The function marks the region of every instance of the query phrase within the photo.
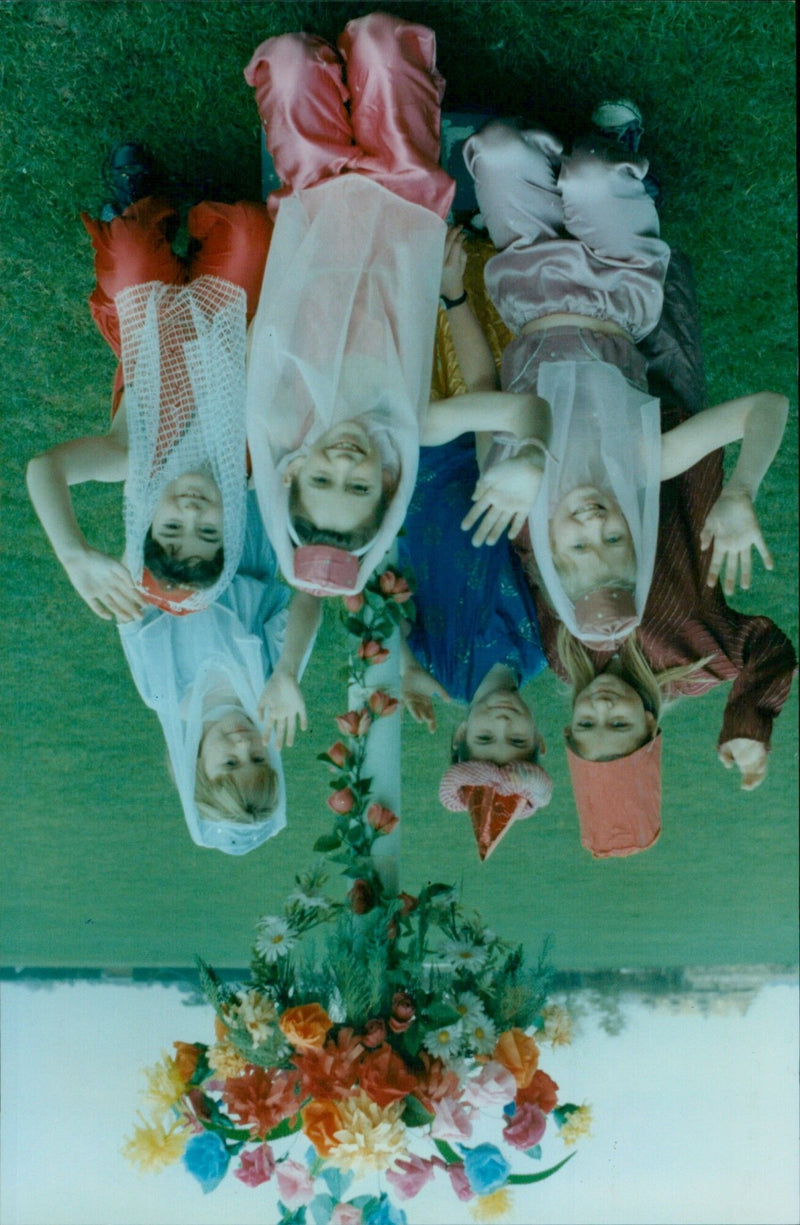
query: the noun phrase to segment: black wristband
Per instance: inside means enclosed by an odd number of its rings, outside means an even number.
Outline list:
[[[465,290],[460,297],[453,299],[449,298],[443,294],[439,295],[443,303],[446,310],[449,310],[461,305],[467,300],[467,294]]]

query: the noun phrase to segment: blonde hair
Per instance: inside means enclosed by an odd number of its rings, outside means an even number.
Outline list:
[[[232,775],[224,775],[213,781],[207,774],[202,759],[198,757],[195,776],[195,802],[202,818],[209,821],[225,821],[237,824],[257,824],[270,816],[277,806],[279,798],[278,775],[267,762],[258,765],[254,783],[244,788]]]
[[[678,682],[699,672],[713,656],[706,656],[695,662],[670,668],[658,673],[654,672],[645,656],[635,631],[623,643],[618,656],[621,677],[636,690],[642,700],[645,710],[652,714],[658,724],[661,714],[678,700],[680,695],[675,688]],[[573,702],[586,686],[604,669],[596,667],[583,645],[561,624],[558,629],[557,646],[558,654],[572,688]]]

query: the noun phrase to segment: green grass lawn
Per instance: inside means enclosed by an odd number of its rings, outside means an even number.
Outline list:
[[[3,290],[1,343],[4,436],[4,707],[5,907],[3,962],[13,965],[183,965],[198,951],[218,966],[242,964],[255,915],[278,904],[324,823],[325,772],[313,759],[336,735],[330,716],[343,706],[340,631],[329,617],[307,675],[311,730],[286,757],[291,821],[281,837],[239,861],[193,847],[166,772],[161,729],[134,693],[114,628],[95,619],[74,593],[48,547],[24,493],[24,464],[31,455],[58,441],[104,428],[114,363],[87,314],[93,262],[78,213],[102,200],[98,171],[113,141],[136,136],[152,144],[177,179],[224,200],[258,195],[258,115],[241,71],[258,40],[301,26],[332,38],[366,3],[79,2],[5,3],[0,8],[0,151]],[[630,94],[645,108],[647,148],[664,190],[663,234],[693,257],[702,307],[710,403],[764,387],[789,393],[793,412],[784,445],[760,493],[761,521],[777,562],[774,575],[757,570],[753,593],[736,598],[737,608],[769,614],[797,641],[796,321],[794,4],[779,1],[544,3],[395,3],[392,10],[435,28],[449,107],[482,105],[543,120],[567,138],[580,130],[599,95]],[[434,798],[451,719],[432,740],[416,725],[404,732],[404,884],[412,890],[426,878],[454,880],[497,930],[534,944],[552,932],[558,968],[796,961],[797,692],[776,727],[769,779],[758,793],[744,796],[716,761],[714,748],[725,693],[683,703],[665,719],[664,834],[652,852],[629,860],[596,863],[580,848],[565,763],[557,745],[566,707],[552,676],[545,676],[531,690],[552,749],[546,760],[557,784],[552,806],[509,835],[487,865],[479,866],[467,820],[446,815]],[[83,487],[75,498],[88,538],[109,551],[121,548],[120,494],[113,489]]]

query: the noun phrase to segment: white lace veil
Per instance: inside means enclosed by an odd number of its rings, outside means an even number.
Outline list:
[[[184,287],[151,282],[123,290],[114,299],[120,322],[129,446],[129,473],[125,485],[125,561],[136,583],[142,585],[144,541],[165,486],[184,473],[201,472],[213,477],[222,495],[224,567],[216,583],[170,605],[168,592],[162,606],[175,613],[193,612],[211,605],[236,572],[244,535],[246,482],[245,389],[246,298],[244,290],[225,280],[204,275]]]
[[[540,578],[558,616],[573,635],[590,646],[608,646],[608,634],[579,631],[572,600],[567,596],[553,561],[548,522],[561,497],[580,485],[591,485],[614,496],[629,526],[636,558],[635,608],[637,625],[641,619],[651,583],[657,542],[660,482],[660,401],[632,386],[615,366],[597,361],[541,363],[536,392],[551,405],[553,428],[550,450],[545,459],[544,477],[529,522],[531,539]]]
[[[345,420],[359,419],[399,468],[399,483],[375,537],[359,554],[358,576],[353,586],[330,594],[359,592],[400,529],[416,479],[420,430],[428,405],[445,224],[434,212],[403,200],[365,177],[349,173],[281,201],[269,254],[258,310],[251,327],[247,396],[247,429],[255,484],[265,527],[287,580],[295,586],[316,586],[295,578],[294,541],[289,528],[288,487],[282,482],[286,466],[329,428]]]

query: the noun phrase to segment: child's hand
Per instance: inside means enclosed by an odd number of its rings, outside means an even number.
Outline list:
[[[114,618],[119,622],[127,622],[140,619],[147,606],[135,586],[128,570],[121,562],[99,551],[87,548],[62,563],[75,590],[98,617],[107,620]]]
[[[414,721],[425,724],[430,732],[435,732],[436,723],[432,697],[437,696],[446,702],[450,702],[450,696],[442,686],[421,666],[415,664],[405,669],[401,682],[401,698],[403,706],[409,713]]]
[[[460,226],[449,227],[446,238],[440,292],[446,298],[455,299],[461,296],[464,291],[463,276],[466,267],[467,259],[466,252],[464,248],[464,233]]]
[[[759,741],[745,738],[735,738],[719,746],[718,758],[727,769],[731,769],[735,763],[742,775],[741,789],[750,791],[760,786],[766,777],[768,762],[768,754],[765,745]]]
[[[290,673],[277,669],[267,681],[259,701],[258,710],[260,718],[265,722],[264,739],[268,740],[270,732],[274,732],[276,748],[281,751],[285,740],[287,747],[292,747],[294,743],[296,724],[299,720],[300,730],[307,731],[307,719],[305,703],[296,677]]]
[[[729,596],[734,593],[738,568],[740,572],[740,585],[743,590],[749,589],[751,578],[751,546],[755,546],[761,556],[767,570],[773,570],[773,560],[763,538],[750,496],[745,490],[732,490],[728,487],[723,490],[706,519],[700,538],[701,549],[708,550],[713,539],[714,547],[706,584],[712,588],[716,583],[724,561],[726,565],[724,585],[725,594]]]
[[[499,462],[484,473],[479,480],[472,496],[474,505],[461,523],[462,530],[468,531],[484,516],[472,539],[473,546],[478,547],[485,543],[495,545],[507,527],[510,540],[519,534],[536,499],[542,476],[542,456],[536,453],[530,454],[520,453],[515,457]]]

